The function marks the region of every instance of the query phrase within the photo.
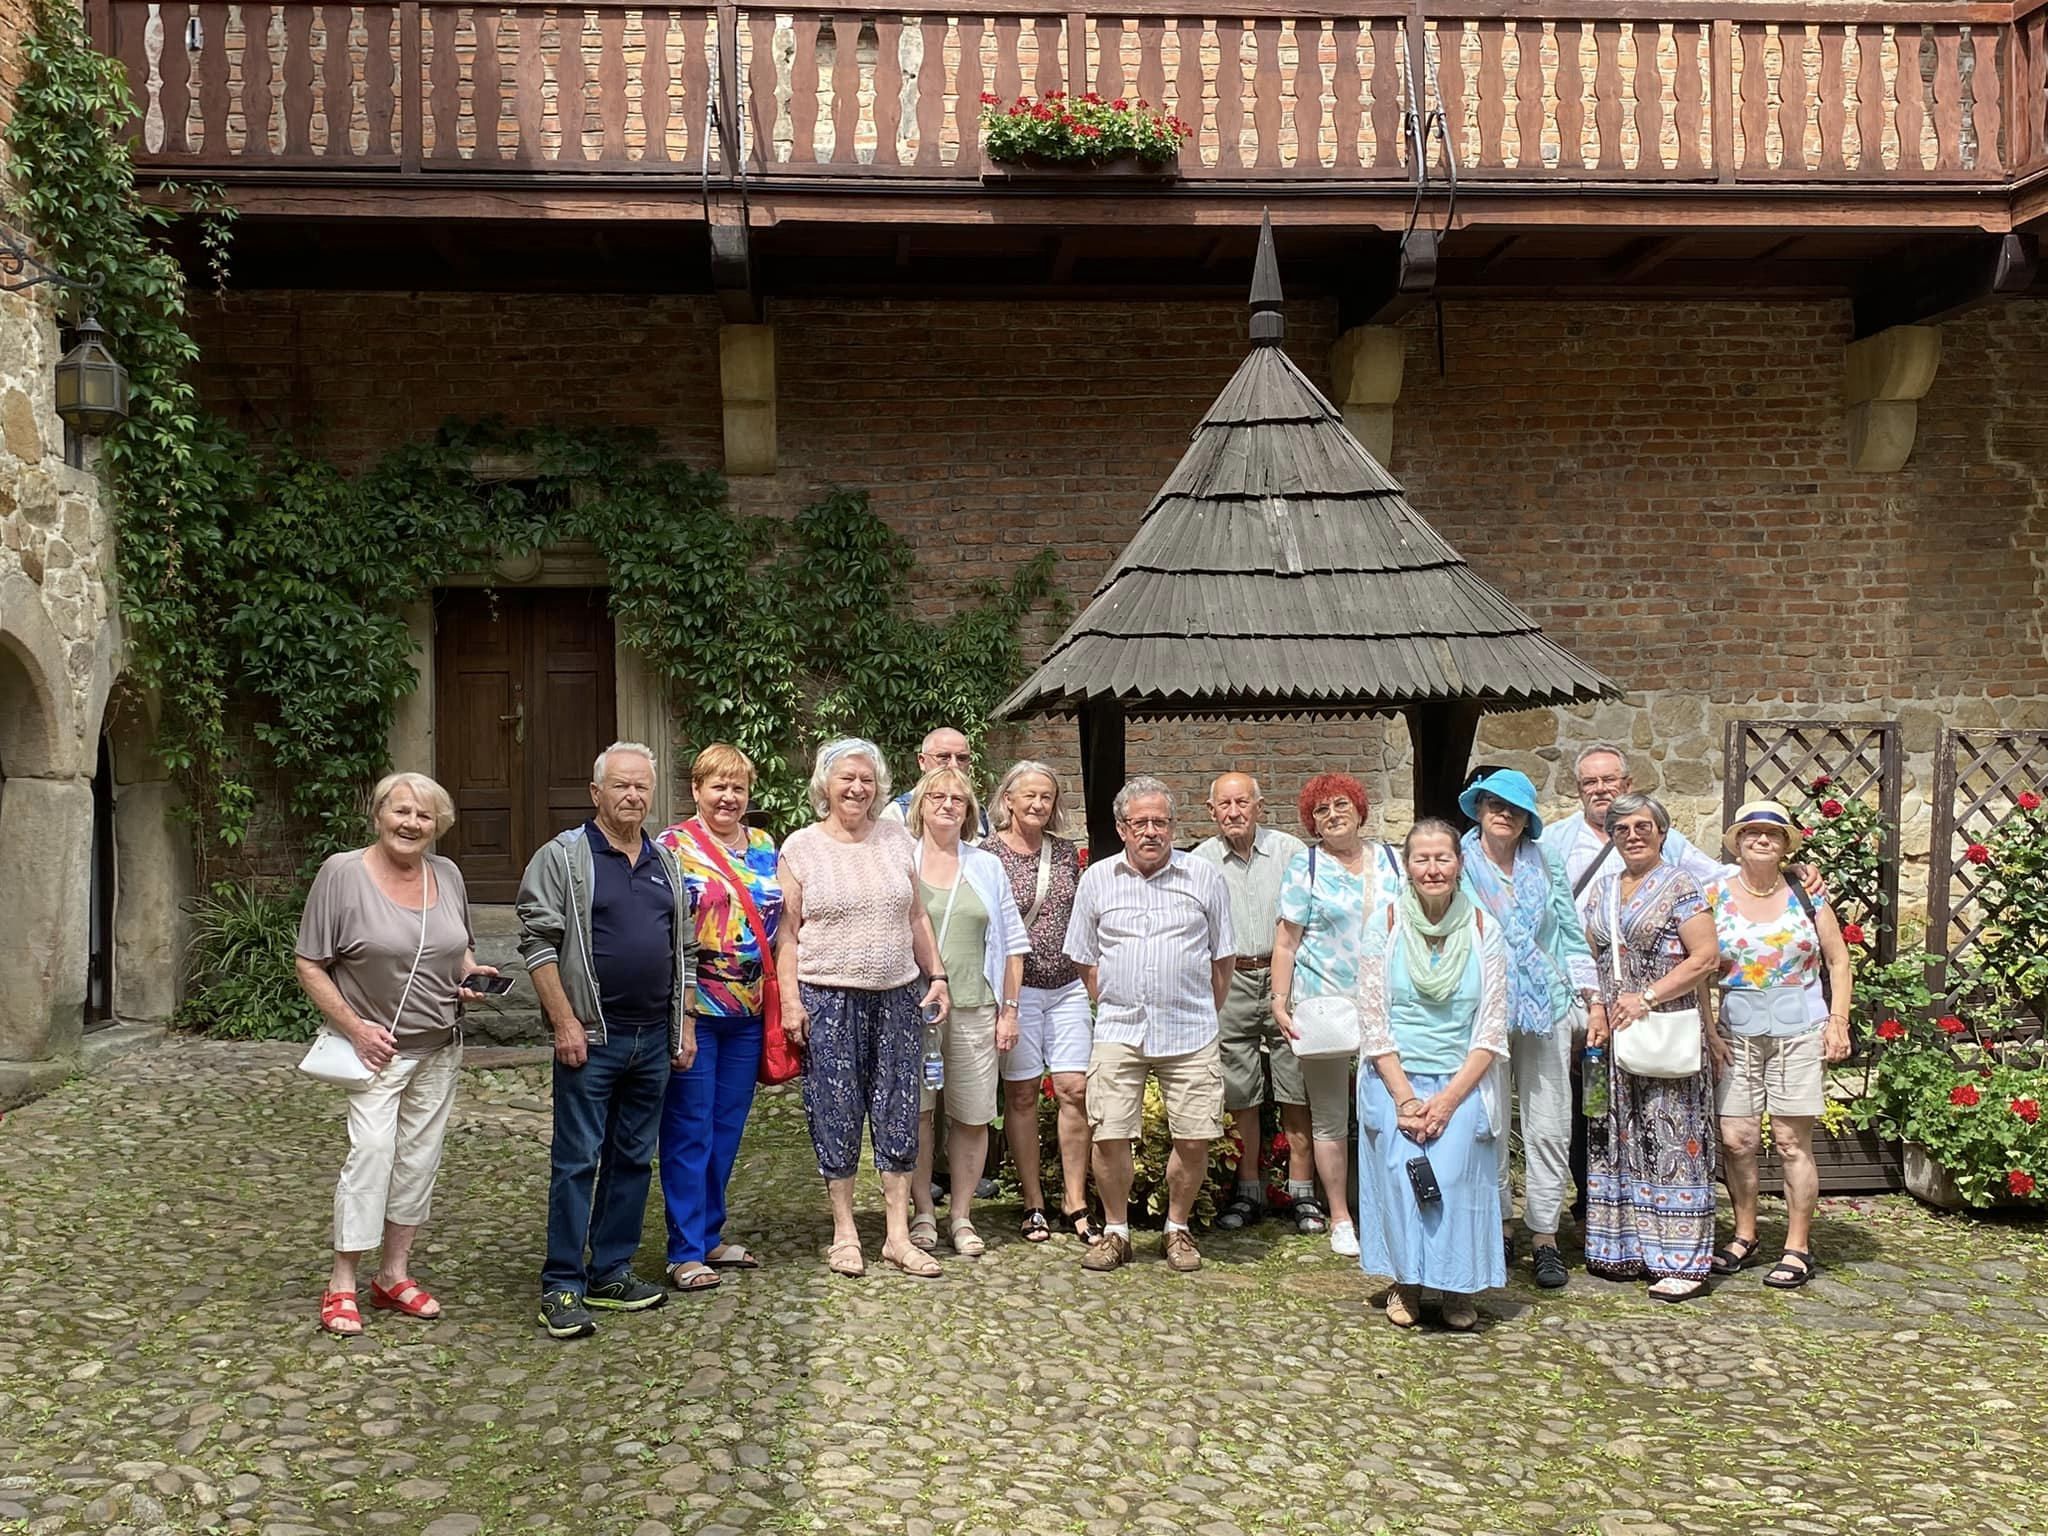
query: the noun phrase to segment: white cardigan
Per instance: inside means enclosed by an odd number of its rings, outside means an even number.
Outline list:
[[[1003,976],[1008,958],[1029,954],[1032,946],[1006,870],[994,854],[963,841],[957,846],[961,871],[989,914],[985,935],[984,972],[990,991],[999,1004],[1004,1001]],[[921,877],[923,842],[918,839],[916,865]]]

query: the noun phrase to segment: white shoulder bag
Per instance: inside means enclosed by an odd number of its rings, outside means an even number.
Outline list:
[[[1328,994],[1300,1000],[1290,1009],[1295,1031],[1288,1044],[1297,1059],[1312,1060],[1356,1057],[1361,1047],[1360,1010],[1352,997],[1340,994]],[[1308,873],[1310,904],[1304,935],[1315,914],[1316,848],[1308,850]]]
[[[1702,1023],[1696,1006],[1692,1009],[1649,1012],[1646,1016],[1612,1032],[1613,1061],[1621,1069],[1639,1077],[1673,1079],[1698,1075],[1702,1066]],[[1619,994],[1622,983],[1620,948],[1620,879],[1616,877],[1611,888],[1609,906],[1611,972]]]
[[[299,1064],[299,1070],[314,1080],[357,1092],[370,1085],[377,1075],[362,1059],[351,1042],[323,1021],[308,1051]],[[409,998],[423,955],[429,903],[426,886],[423,880],[419,936],[414,959],[390,1027],[393,1031]]]

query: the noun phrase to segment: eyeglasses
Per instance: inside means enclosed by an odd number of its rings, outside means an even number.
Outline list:
[[[947,793],[941,792],[928,794],[925,803],[929,805],[951,805],[964,807],[968,802],[967,797],[957,793]]]
[[[937,764],[947,766],[969,766],[972,761],[972,750],[963,750],[958,752],[936,751],[923,754]]]
[[[1602,789],[1621,789],[1628,781],[1628,774],[1611,774],[1594,777],[1582,777],[1577,780],[1578,786],[1582,791]]]
[[[1312,806],[1310,814],[1313,820],[1321,820],[1342,812],[1356,814],[1356,807],[1346,798],[1339,798]]]
[[[1170,818],[1143,818],[1128,820],[1122,824],[1136,832],[1157,832],[1167,830],[1171,825]]]

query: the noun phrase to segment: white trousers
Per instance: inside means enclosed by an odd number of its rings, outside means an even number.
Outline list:
[[[1573,1039],[1570,1019],[1560,1021],[1549,1035],[1517,1033],[1510,1035],[1511,1094],[1503,1093],[1500,1132],[1506,1133],[1509,1101],[1518,1103],[1524,1153],[1524,1223],[1531,1233],[1552,1237],[1558,1229],[1568,1181],[1572,1101],[1569,1069]],[[1513,1218],[1510,1159],[1504,1141],[1500,1159],[1499,1202],[1503,1223]]]
[[[334,1198],[334,1250],[358,1254],[381,1244],[385,1222],[417,1226],[427,1220],[457,1083],[462,1051],[459,1041],[420,1057],[398,1056],[364,1088],[347,1093],[350,1152],[342,1168]]]

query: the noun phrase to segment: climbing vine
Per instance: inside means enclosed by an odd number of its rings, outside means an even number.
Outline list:
[[[440,584],[555,543],[587,540],[605,559],[618,631],[661,679],[682,747],[721,737],[742,746],[763,770],[756,805],[784,824],[800,812],[807,745],[827,730],[865,729],[903,763],[928,725],[947,720],[977,730],[1021,668],[1020,625],[1052,592],[1049,550],[936,622],[913,613],[915,570],[909,547],[852,490],[833,491],[791,520],[733,514],[721,477],[661,458],[647,435],[508,430],[492,423],[455,424],[352,475],[285,442],[262,452],[200,407],[189,375],[198,351],[186,328],[186,279],[158,238],[173,213],[138,198],[127,147],[114,133],[134,115],[118,64],[90,48],[77,10],[63,0],[37,0],[9,132],[13,210],[65,273],[98,283],[97,312],[131,377],[130,419],[106,439],[101,459],[117,512],[119,589],[139,676],[163,698],[160,755],[186,786],[204,851],[241,842],[256,802],[252,770],[272,765],[310,865],[330,850],[360,844],[363,789],[385,769],[394,710],[415,679],[403,608]],[[215,282],[225,280],[229,210],[211,188],[186,193]],[[478,478],[482,457],[523,466],[516,481]]]

